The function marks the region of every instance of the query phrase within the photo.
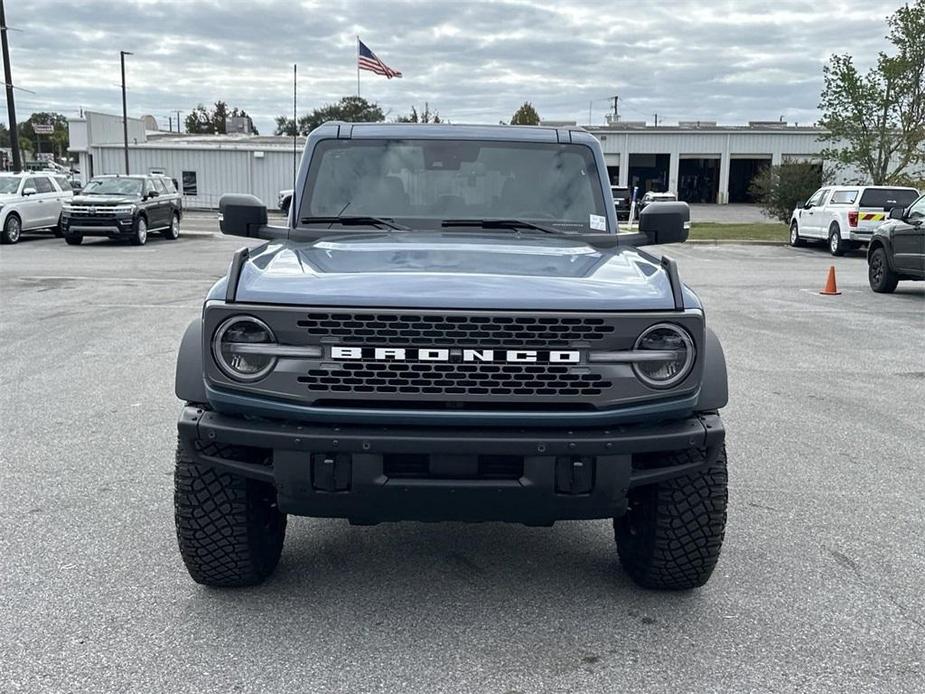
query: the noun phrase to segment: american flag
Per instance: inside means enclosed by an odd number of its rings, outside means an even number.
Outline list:
[[[362,70],[367,70],[386,77],[390,79],[394,77],[401,78],[402,73],[391,68],[384,63],[358,38],[358,68]]]

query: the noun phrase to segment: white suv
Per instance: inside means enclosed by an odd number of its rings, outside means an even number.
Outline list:
[[[58,226],[63,200],[73,197],[73,192],[65,176],[61,174],[50,172],[25,172],[13,174],[0,174],[0,243],[9,244],[18,243],[22,232],[43,229],[53,229],[58,236]]]
[[[906,208],[920,196],[915,188],[890,186],[825,186],[816,191],[805,203],[794,210],[790,224],[790,246],[803,246],[807,240],[825,240],[832,255],[840,256],[847,250],[857,248],[869,242],[874,230],[886,220],[893,207]]]

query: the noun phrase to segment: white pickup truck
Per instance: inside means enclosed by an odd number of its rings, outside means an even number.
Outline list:
[[[840,256],[847,250],[857,248],[869,242],[874,230],[888,218],[889,212],[894,207],[906,208],[920,196],[915,188],[890,186],[825,186],[816,191],[805,203],[794,210],[790,224],[790,246],[801,246],[810,240],[826,241],[831,255]]]

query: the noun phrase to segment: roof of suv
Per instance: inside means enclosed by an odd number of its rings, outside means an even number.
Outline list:
[[[598,141],[584,129],[576,126],[560,127],[536,126],[485,125],[398,123],[349,123],[337,121],[329,121],[314,131],[337,128],[339,137],[433,139],[455,139],[540,142],[559,142],[563,136],[565,143]]]

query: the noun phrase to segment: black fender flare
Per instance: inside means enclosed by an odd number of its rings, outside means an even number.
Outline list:
[[[883,248],[888,268],[895,273],[895,269],[893,263],[893,251],[890,239],[883,236],[874,236],[868,245],[867,254],[867,263],[870,264],[870,259],[874,251],[878,248]]]
[[[700,393],[696,407],[697,411],[708,411],[717,410],[725,406],[728,401],[728,382],[725,355],[719,339],[708,326],[705,331],[703,374]]]
[[[190,323],[185,332],[181,341],[177,359],[175,377],[175,394],[182,401],[193,403],[207,403],[207,398],[204,380],[202,329],[202,318],[197,318]]]

